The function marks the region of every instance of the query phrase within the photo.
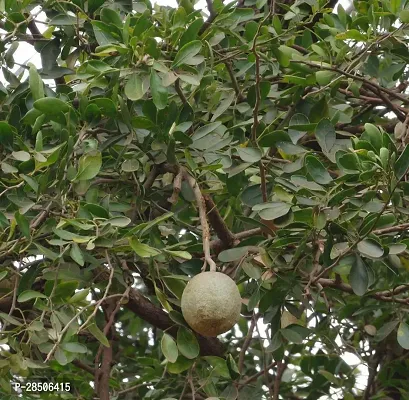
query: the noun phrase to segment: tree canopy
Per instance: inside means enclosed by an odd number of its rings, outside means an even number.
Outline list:
[[[332,0],[251,0],[227,2],[207,0],[207,10],[196,10],[192,0],[180,0],[176,8],[129,0],[1,0],[1,63],[4,80],[0,87],[0,393],[2,399],[150,399],[157,400],[336,399],[409,399],[409,313],[409,183],[408,76],[409,2],[402,0],[355,1],[348,11]],[[218,337],[204,337],[194,332],[184,321],[179,304],[183,291],[189,279],[211,266],[235,280],[242,298],[241,321],[230,331]],[[21,42],[31,44],[41,57],[41,66],[14,59]],[[367,383],[362,387],[359,367],[344,361],[343,354],[352,352],[368,370]]]

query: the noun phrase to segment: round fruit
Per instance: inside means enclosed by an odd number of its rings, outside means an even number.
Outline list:
[[[181,301],[181,307],[183,315],[186,321],[193,330],[204,336],[215,336],[228,331],[238,322],[240,316],[241,304],[241,297],[238,289],[235,283],[231,278],[224,274],[219,272],[204,272],[197,275],[189,281],[183,293]]]

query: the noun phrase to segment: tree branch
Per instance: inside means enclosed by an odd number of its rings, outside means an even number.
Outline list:
[[[240,386],[246,386],[250,383],[257,379],[259,377],[264,374],[264,368],[258,372],[244,381],[237,384]],[[267,371],[276,366],[277,362],[275,361],[271,363],[266,367]]]
[[[350,285],[342,282],[338,282],[335,280],[323,278],[320,278],[313,284],[317,283],[324,287],[328,287],[340,290],[344,292],[353,294],[354,292]],[[391,297],[391,293],[385,293],[384,291],[378,292],[370,294],[368,296],[381,301],[386,302],[390,302],[408,305],[409,303],[409,298],[399,298]]]
[[[202,35],[211,25],[217,16],[213,6],[212,0],[206,0],[207,6],[207,8],[209,12],[209,16],[199,31],[199,35]]]
[[[353,74],[343,70],[341,68],[330,66],[323,65],[322,63],[306,61],[302,60],[291,60],[291,62],[296,63],[304,64],[315,68],[319,68],[325,70],[336,72],[350,78],[363,82],[366,87],[380,91],[381,91],[387,94],[391,97],[401,100],[404,104],[409,104],[409,99],[401,94],[394,91],[390,89],[380,86],[377,84],[362,76]]]
[[[167,330],[168,333],[175,337],[177,334],[177,328],[174,323],[163,310],[152,303],[138,291],[134,289],[131,289],[129,295],[129,301],[124,305],[130,310],[147,322],[156,327],[162,330]],[[200,347],[202,356],[209,355],[213,355],[223,357],[224,351],[222,343],[216,338],[209,338],[196,334]]]
[[[128,301],[124,306],[142,319],[158,329],[165,330],[175,338],[177,334],[177,327],[167,314],[159,307],[155,305],[137,290],[132,288],[129,291],[129,297]],[[196,334],[200,347],[202,356],[211,355],[223,357],[225,351],[224,346],[217,338],[206,337]],[[109,273],[107,269],[101,267],[93,270],[96,282],[109,281]],[[118,296],[122,296],[119,293]]]
[[[240,373],[242,373],[245,359],[245,355],[248,348],[251,342],[253,334],[257,321],[257,317],[253,314],[248,332],[246,336],[242,347],[240,352],[239,359],[238,368]]]
[[[114,341],[110,340],[110,346],[106,347],[101,344],[99,350],[95,359],[95,378],[94,380],[96,392],[98,393],[100,400],[110,400],[109,385],[110,376],[111,372],[111,365],[113,358],[113,342]],[[106,313],[106,317],[114,315],[111,322],[111,316],[109,319],[106,326],[109,329],[104,329],[104,333],[109,333],[112,327],[113,319],[115,316],[115,311],[117,307],[114,300],[110,300],[109,302],[105,303],[104,308]],[[101,366],[99,366],[99,357],[101,353],[102,359]]]
[[[208,218],[210,223],[219,239],[221,240],[226,247],[231,247],[238,243],[238,241],[234,234],[230,231],[225,222],[221,216],[215,204],[209,195],[204,195]]]
[[[234,234],[235,238],[238,240],[244,239],[263,233],[262,228],[255,228],[253,229],[241,232]],[[226,247],[223,241],[219,239],[215,239],[210,242],[210,247],[213,252],[213,253],[217,254],[221,251],[230,247]],[[239,243],[234,244],[237,246]]]
[[[94,368],[91,367],[79,360],[74,360],[73,359],[72,364],[81,369],[93,375],[94,377],[95,372]]]
[[[180,83],[180,79],[178,78],[175,83],[175,89],[181,100],[183,104],[186,104],[188,102],[181,88]]]
[[[277,366],[277,369],[274,381],[274,389],[273,400],[278,400],[279,398],[279,394],[281,383],[282,376],[287,366],[285,363],[280,362]]]
[[[241,103],[244,99],[243,95],[241,93],[241,89],[240,91],[239,85],[233,71],[232,66],[229,60],[226,60],[224,63],[229,75],[234,89],[237,97],[237,101]]]
[[[210,249],[210,231],[209,226],[207,220],[206,209],[206,205],[200,189],[197,182],[187,171],[183,169],[183,174],[184,178],[188,183],[194,193],[197,205],[199,210],[199,214],[202,228],[202,232],[203,248],[205,260],[202,270],[204,271],[206,269],[206,265],[209,264],[210,271],[216,271],[217,267],[211,256]]]
[[[401,232],[409,230],[409,223],[404,223],[402,224],[390,227],[383,228],[372,231],[372,233],[376,234],[377,235],[387,234],[388,233]]]

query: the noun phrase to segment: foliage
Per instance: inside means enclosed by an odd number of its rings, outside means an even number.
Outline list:
[[[11,383],[31,381],[70,383],[72,392],[24,393],[24,399],[169,399],[198,398],[243,399],[395,398],[409,398],[408,370],[409,328],[407,319],[409,283],[408,180],[407,81],[409,4],[405,1],[354,1],[354,12],[347,12],[333,1],[317,0],[275,1],[208,2],[209,16],[184,0],[176,8],[153,6],[149,1],[59,0],[0,0],[2,69],[6,84],[0,86],[0,236],[1,319],[0,390],[2,399],[16,399]],[[200,272],[204,261],[236,279],[243,301],[241,322],[230,332],[217,338],[204,338],[189,329],[180,312],[180,298],[187,281]],[[24,63],[16,73],[14,54],[20,42],[32,44],[41,57],[42,67]],[[344,352],[353,353],[370,369],[367,388],[358,385],[359,371],[341,358]],[[45,13],[47,29],[40,34],[40,12]],[[267,332],[260,332],[256,320],[264,322]]]

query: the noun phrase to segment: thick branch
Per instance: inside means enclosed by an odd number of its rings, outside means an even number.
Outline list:
[[[73,359],[72,364],[81,369],[93,375],[95,374],[94,370],[95,369],[90,366],[86,364],[85,364],[79,360],[74,360]]]
[[[134,289],[131,289],[129,297],[129,301],[125,306],[141,318],[152,325],[162,330],[169,329],[167,332],[176,337],[177,332],[177,328],[174,323],[163,310],[152,303],[138,291]],[[201,355],[213,355],[223,357],[224,351],[222,343],[217,338],[207,338],[200,335],[196,334],[201,350]]]
[[[253,229],[241,232],[234,234],[235,238],[238,240],[245,239],[262,233],[262,228],[255,228]],[[221,251],[229,247],[225,246],[224,242],[220,239],[215,239],[217,240],[212,240],[210,243],[210,247],[213,253],[217,254]],[[239,244],[240,243],[236,243],[235,245]]]
[[[129,300],[124,306],[133,312],[139,317],[153,326],[162,330],[167,330],[168,333],[176,337],[177,332],[177,328],[174,323],[164,311],[159,307],[153,304],[149,299],[144,296],[136,289],[130,289],[129,294]],[[209,338],[196,334],[201,350],[201,355],[211,355],[223,357],[224,351],[222,343],[216,338]],[[102,270],[99,268],[93,271],[97,281],[107,281],[109,278],[109,274],[107,270]]]
[[[225,222],[221,216],[215,204],[209,195],[205,195],[204,197],[206,205],[207,213],[209,221],[215,232],[218,237],[226,247],[232,247],[237,241],[235,235],[230,231]]]
[[[281,383],[282,376],[286,368],[287,367],[285,363],[280,363],[277,365],[277,369],[274,382],[274,391],[273,400],[278,400],[279,398],[279,394]]]

